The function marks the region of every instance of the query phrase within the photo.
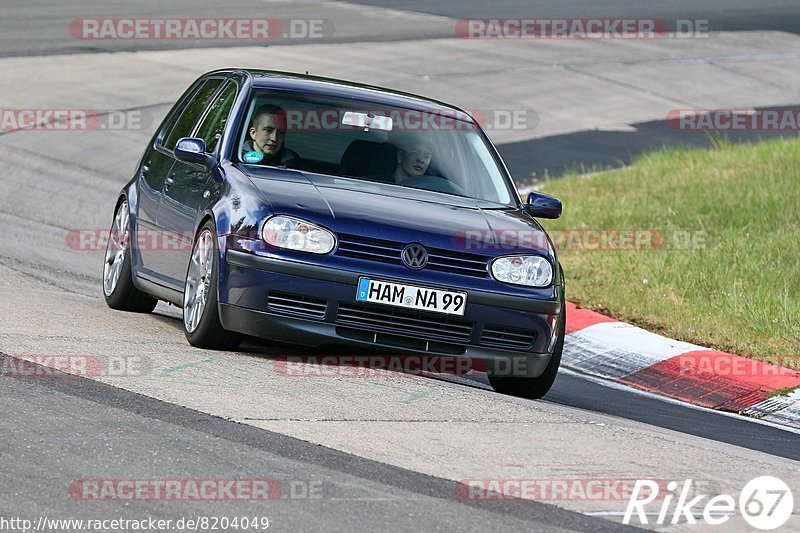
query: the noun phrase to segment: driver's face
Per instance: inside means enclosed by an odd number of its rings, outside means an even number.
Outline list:
[[[408,150],[400,151],[398,155],[398,161],[403,171],[410,176],[419,176],[425,174],[430,164],[432,156],[431,149],[429,146],[422,144],[411,146]]]
[[[254,142],[254,148],[266,156],[274,156],[282,149],[286,130],[286,118],[281,114],[274,115],[270,114],[265,114],[258,117],[250,129],[249,133],[251,138]]]

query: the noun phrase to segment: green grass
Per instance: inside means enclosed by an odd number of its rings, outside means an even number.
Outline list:
[[[770,398],[778,396],[786,396],[799,389],[800,387],[789,387],[787,388],[778,389],[771,391],[767,392],[765,395],[766,398]]]
[[[713,150],[672,149],[638,158],[631,167],[585,176],[573,175],[546,183],[542,191],[559,197],[565,206],[561,220],[543,222],[548,231],[577,229],[654,230],[654,242],[660,246],[638,251],[581,250],[574,241],[558,252],[566,274],[567,297],[574,302],[671,337],[788,366],[800,362],[800,140],[794,139],[732,145],[721,141]],[[688,234],[702,239],[687,247],[685,239]]]

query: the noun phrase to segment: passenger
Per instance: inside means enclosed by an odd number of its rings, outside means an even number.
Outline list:
[[[298,154],[284,145],[284,141],[287,130],[287,118],[285,110],[276,105],[269,104],[259,106],[253,116],[248,133],[250,138],[244,144],[242,158],[245,162],[276,166],[287,166],[294,160],[299,158]]]
[[[398,149],[397,154],[397,167],[394,172],[393,176],[395,183],[401,184],[404,181],[412,177],[425,175],[429,168],[431,162],[433,150],[431,145],[423,141],[414,141]]]

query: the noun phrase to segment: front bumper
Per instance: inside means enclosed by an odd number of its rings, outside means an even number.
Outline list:
[[[467,291],[467,307],[463,317],[449,317],[372,304],[363,305],[355,301],[357,279],[364,275],[414,284],[427,284],[415,279],[403,279],[373,271],[354,271],[309,264],[229,249],[226,253],[219,286],[221,322],[226,329],[264,338],[308,346],[345,345],[375,353],[425,353],[469,358],[473,368],[495,374],[534,377],[541,375],[550,360],[556,321],[562,310],[563,294],[554,302],[456,287],[451,288]],[[294,307],[284,304],[296,300]]]

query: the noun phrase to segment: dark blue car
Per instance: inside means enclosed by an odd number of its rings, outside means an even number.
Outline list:
[[[194,347],[234,349],[243,334],[309,346],[345,345],[380,354],[404,353],[465,358],[486,371],[495,390],[532,398],[542,397],[551,387],[559,366],[565,331],[564,280],[552,243],[535,218],[557,218],[562,210],[559,200],[533,192],[523,204],[496,149],[473,118],[454,106],[409,94],[337,80],[281,72],[232,69],[211,72],[196,80],[171,109],[144,152],[135,175],[119,194],[104,265],[103,290],[110,308],[149,313],[160,299],[183,308],[185,336]]]

